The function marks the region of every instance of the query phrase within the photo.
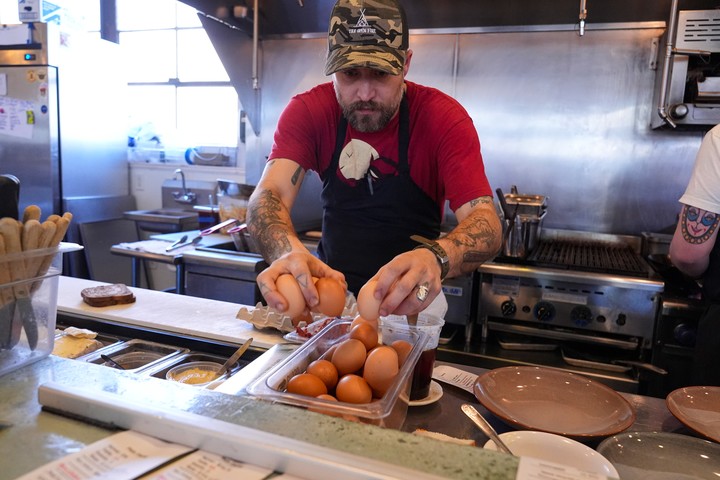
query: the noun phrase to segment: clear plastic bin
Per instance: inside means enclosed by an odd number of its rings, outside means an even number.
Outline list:
[[[48,356],[52,351],[54,346],[59,274],[62,272],[62,257],[64,253],[82,249],[81,245],[62,243],[59,247],[26,251],[18,254],[11,254],[0,256],[0,304],[0,376]]]
[[[414,367],[422,352],[427,341],[427,334],[408,330],[406,339],[414,346],[392,385],[381,399],[365,404],[357,404],[329,401],[285,392],[287,382],[296,374],[303,373],[311,362],[317,359],[331,347],[347,338],[351,320],[340,319],[334,321],[300,347],[287,358],[250,385],[247,389],[248,393],[256,397],[302,407],[347,419],[389,428],[400,429],[406,418],[413,371]]]

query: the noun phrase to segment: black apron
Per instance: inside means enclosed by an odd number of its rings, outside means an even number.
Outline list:
[[[703,276],[703,298],[708,301],[708,305],[698,321],[693,367],[693,384],[697,385],[720,386],[720,242],[716,242],[711,252],[708,267]]]
[[[366,281],[394,257],[417,246],[409,237],[415,233],[435,240],[440,234],[441,213],[436,203],[411,180],[408,156],[409,134],[409,110],[405,96],[400,104],[398,137],[399,143],[397,175],[375,178],[368,174],[353,187],[345,183],[337,177],[337,170],[347,134],[347,120],[342,116],[339,121],[333,157],[324,177],[321,196],[323,204],[323,234],[318,249],[319,257],[330,266],[345,275],[349,290],[356,294]]]

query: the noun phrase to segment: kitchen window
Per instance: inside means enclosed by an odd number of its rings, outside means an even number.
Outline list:
[[[163,149],[182,152],[187,148],[206,145],[236,147],[238,139],[240,110],[237,94],[199,20],[195,9],[175,0],[116,0],[119,43],[124,56],[129,92],[129,135],[149,145],[160,142]]]

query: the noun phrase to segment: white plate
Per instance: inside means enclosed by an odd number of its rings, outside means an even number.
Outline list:
[[[667,407],[674,416],[689,428],[709,439],[720,443],[720,387],[692,386],[675,390],[668,395],[666,399]]]
[[[715,479],[720,478],[720,445],[706,440],[679,434],[651,432],[621,433],[606,439],[597,447],[597,451],[610,461],[616,468],[622,480],[686,480]]]
[[[414,400],[409,401],[408,406],[419,406],[428,405],[433,403],[439,400],[443,395],[443,390],[440,384],[431,379],[429,394],[428,396],[422,399]]]
[[[500,437],[513,453],[518,456],[529,457],[569,466],[582,471],[595,473],[614,478],[619,478],[618,472],[610,461],[594,450],[581,443],[559,435],[535,431],[513,431],[500,434]],[[497,447],[491,439],[484,445],[485,449],[498,451]]]
[[[605,437],[624,431],[634,423],[636,414],[631,404],[611,388],[582,376],[557,369],[537,367],[505,367],[492,370],[478,377],[474,385],[475,396],[489,411],[507,423],[524,430],[537,430],[582,439]]]

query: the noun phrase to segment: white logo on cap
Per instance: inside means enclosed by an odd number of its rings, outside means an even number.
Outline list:
[[[377,30],[370,25],[365,16],[365,9],[360,9],[360,17],[354,27],[349,28],[350,33],[355,34],[370,34],[375,35]]]
[[[360,11],[361,15],[358,21],[355,26],[355,28],[358,28],[369,27],[369,24],[365,16],[365,9],[361,9]]]

